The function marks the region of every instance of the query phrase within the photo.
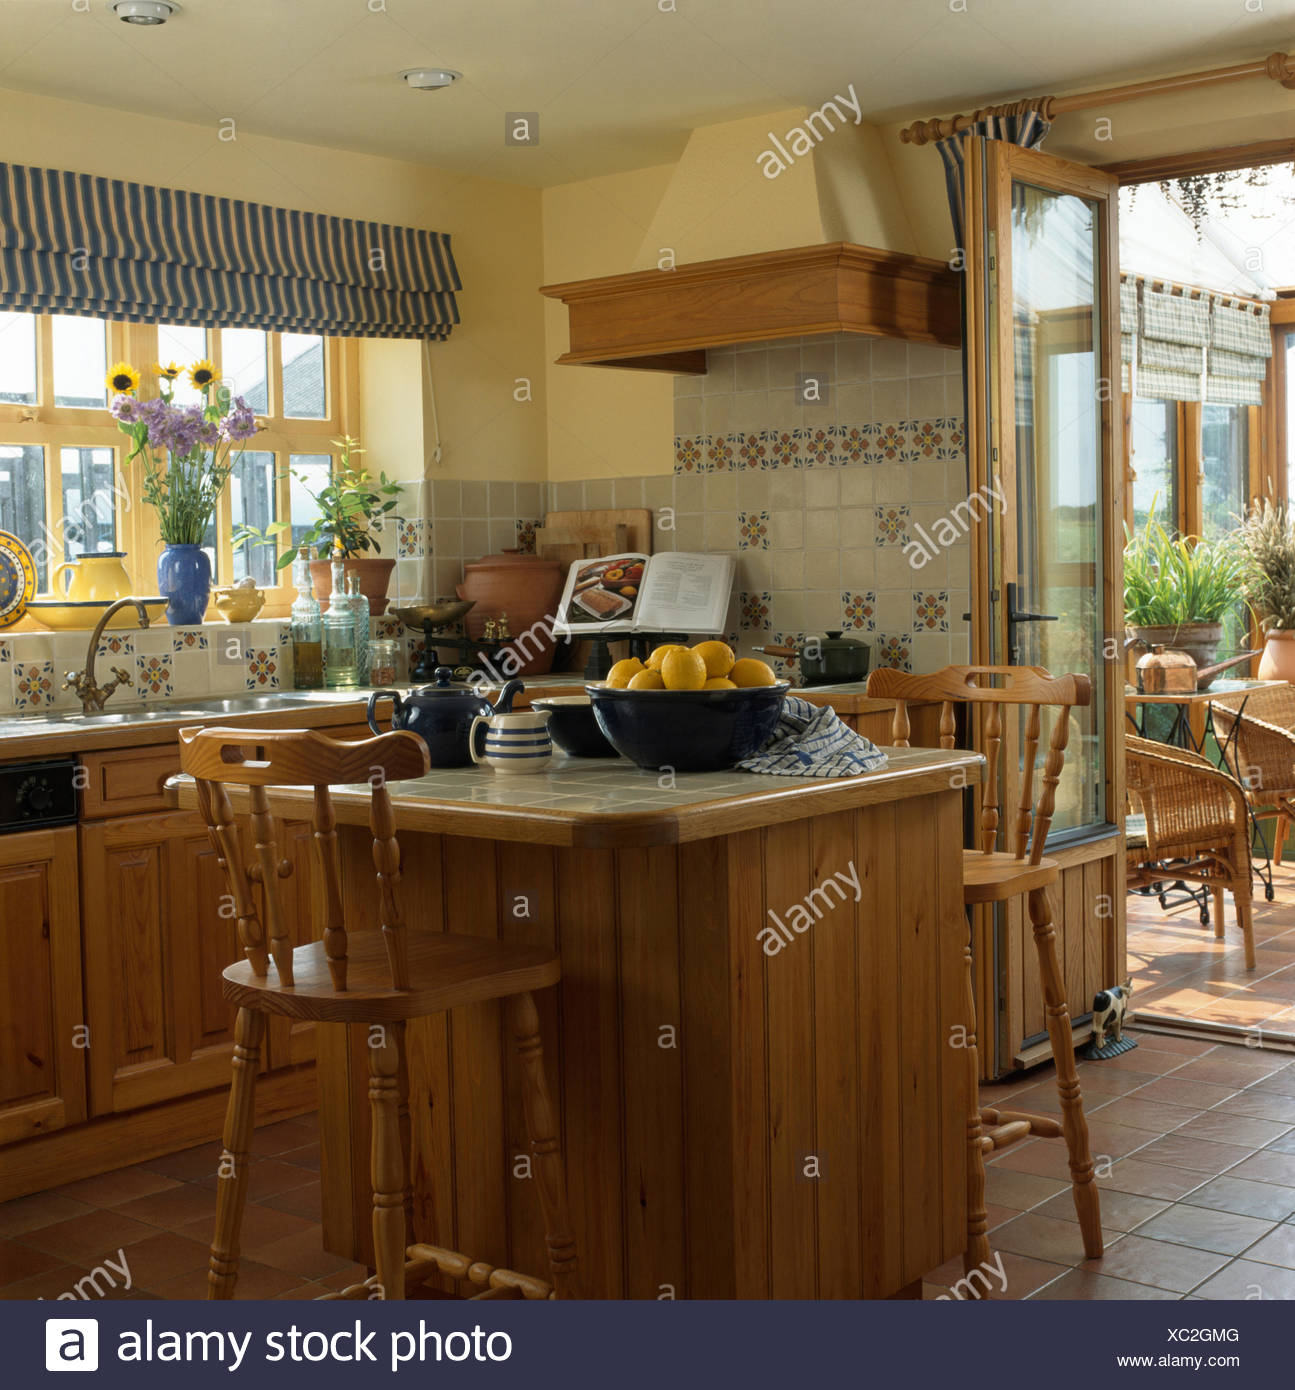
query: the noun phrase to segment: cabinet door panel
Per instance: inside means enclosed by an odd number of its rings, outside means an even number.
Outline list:
[[[30,832],[0,839],[0,1144],[57,1129],[85,1118],[85,1054],[82,1024],[80,936],[76,897],[77,865],[75,829]]]

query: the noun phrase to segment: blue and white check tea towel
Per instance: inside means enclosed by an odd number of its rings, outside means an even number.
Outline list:
[[[785,700],[777,728],[768,742],[759,751],[736,764],[739,769],[754,773],[822,777],[844,777],[877,770],[887,765],[887,755],[869,740],[848,727],[830,706],[817,707],[802,699],[788,696]]]

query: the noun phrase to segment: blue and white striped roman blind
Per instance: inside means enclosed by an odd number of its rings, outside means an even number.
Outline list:
[[[454,294],[461,286],[448,235],[60,171],[0,163],[0,308],[208,327],[237,326],[341,336],[445,339],[460,319]]]

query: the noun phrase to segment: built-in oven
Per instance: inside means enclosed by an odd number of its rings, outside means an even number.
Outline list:
[[[0,764],[0,836],[31,830],[74,823],[78,820],[77,782],[77,761],[71,757]]]

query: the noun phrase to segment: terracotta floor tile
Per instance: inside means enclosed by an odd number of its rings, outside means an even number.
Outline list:
[[[994,1159],[989,1166],[1006,1168],[1013,1171],[1033,1174],[1049,1178],[1069,1180],[1069,1165],[1066,1147],[1060,1140],[1036,1140],[1029,1143],[1022,1143],[1008,1149]]]
[[[1243,1091],[1215,1104],[1212,1108],[1227,1113],[1291,1124],[1295,1124],[1295,1098],[1256,1090]]]
[[[1256,1081],[1252,1089],[1289,1096],[1295,1096],[1295,1067],[1287,1066],[1278,1071]]]
[[[1273,1230],[1243,1252],[1246,1260],[1278,1265],[1288,1268],[1295,1268],[1295,1226],[1288,1224],[1277,1225]]]
[[[117,1249],[156,1234],[156,1228],[128,1217],[115,1210],[96,1211],[26,1233],[22,1239],[28,1243],[72,1263],[86,1263],[92,1268],[107,1255],[114,1255]]]
[[[1103,1072],[1131,1071],[1150,1076],[1159,1076],[1183,1066],[1191,1060],[1175,1053],[1158,1050],[1145,1039],[1140,1039],[1138,1048],[1092,1064]]]
[[[1021,1214],[1019,1210],[1009,1207],[997,1205],[993,1203],[986,1203],[986,1214],[989,1231],[993,1231],[1005,1223],[1014,1219]]]
[[[85,1277],[86,1271],[78,1266],[56,1263],[53,1267],[23,1280],[0,1287],[0,1300],[7,1301],[44,1299],[57,1300],[62,1293],[74,1291],[79,1280]]]
[[[292,1149],[315,1142],[318,1137],[318,1125],[316,1116],[302,1116],[280,1121],[261,1127],[254,1132],[252,1147],[253,1154],[259,1157],[280,1155]]]
[[[297,1166],[306,1168],[317,1173],[320,1167],[320,1146],[318,1141],[284,1152],[277,1156],[283,1161]]]
[[[255,1249],[286,1237],[308,1231],[319,1232],[319,1221],[274,1209],[258,1203],[248,1203],[244,1216],[242,1245],[252,1259],[258,1259]]]
[[[317,1280],[335,1272],[350,1262],[323,1249],[318,1229],[310,1229],[260,1246],[255,1254],[257,1262],[297,1276],[297,1283],[304,1279]]]
[[[122,1250],[123,1258],[129,1269],[131,1286],[136,1289],[150,1289],[179,1275],[198,1268],[206,1270],[209,1252],[207,1246],[171,1231],[157,1233]]]
[[[1176,1203],[1137,1228],[1135,1235],[1176,1243],[1231,1256],[1237,1255],[1276,1227],[1271,1221],[1184,1203]]]
[[[1043,1288],[1030,1297],[1035,1300],[1132,1301],[1177,1301],[1181,1296],[1174,1291],[1111,1277],[1086,1269],[1077,1268],[1069,1271],[1061,1278]]]
[[[1115,1070],[1095,1062],[1083,1062],[1077,1068],[1081,1089],[1084,1094],[1104,1094],[1114,1096],[1123,1095],[1139,1090],[1149,1084],[1161,1080],[1154,1073],[1131,1070]]]
[[[1210,1251],[1200,1250],[1130,1234],[1110,1246],[1101,1260],[1088,1261],[1081,1267],[1110,1277],[1122,1278],[1185,1294],[1225,1265],[1228,1257]]]
[[[1117,1161],[1110,1173],[1100,1175],[1100,1186],[1141,1196],[1172,1201],[1181,1199],[1205,1180],[1202,1174],[1142,1160],[1135,1156]]]
[[[1189,1204],[1282,1222],[1295,1211],[1295,1189],[1233,1177],[1225,1175],[1211,1179],[1182,1199]]]
[[[368,1274],[368,1270],[357,1264],[348,1263],[334,1273],[324,1276],[319,1280],[332,1290],[341,1290],[366,1278]]]
[[[1189,1107],[1198,1110],[1210,1108],[1230,1100],[1240,1088],[1210,1083],[1181,1080],[1173,1076],[1153,1081],[1137,1090],[1136,1099]]]
[[[1288,1301],[1295,1299],[1295,1270],[1288,1269],[1239,1258],[1194,1290],[1196,1295],[1205,1299],[1238,1300]]]
[[[51,1191],[58,1195],[73,1198],[100,1208],[118,1206],[133,1199],[153,1194],[179,1185],[179,1181],[141,1166],[135,1166],[101,1174],[62,1186]]]
[[[986,1195],[988,1201],[1023,1212],[1057,1194],[1070,1192],[1068,1182],[990,1165],[986,1169]]]
[[[261,1159],[253,1165],[248,1184],[248,1197],[254,1201],[318,1181],[317,1173],[277,1159]]]
[[[1141,1196],[1116,1190],[1099,1183],[1102,1225],[1105,1229],[1126,1233],[1166,1208],[1166,1200]],[[1077,1222],[1072,1193],[1068,1187],[1063,1191],[1034,1209],[1034,1214],[1070,1222]]]
[[[1025,1212],[996,1230],[992,1244],[994,1248],[1033,1259],[1073,1267],[1084,1261],[1084,1252],[1078,1223],[1047,1217],[1034,1212]],[[1121,1233],[1112,1229],[1107,1229],[1102,1233],[1107,1244],[1117,1239]]]
[[[303,1186],[260,1199],[262,1205],[275,1209],[306,1217],[318,1222],[321,1211],[321,1187],[319,1179],[316,1178]]]
[[[1091,1149],[1094,1155],[1103,1155],[1112,1158],[1122,1158],[1144,1148],[1153,1137],[1146,1130],[1107,1121],[1103,1112],[1087,1116]],[[1064,1142],[1057,1140],[1052,1141],[1064,1150]]]
[[[1160,1134],[1175,1130],[1188,1123],[1202,1112],[1193,1108],[1140,1099],[1142,1093],[1136,1092],[1112,1101],[1093,1112],[1092,1118],[1115,1123]]]
[[[1230,1176],[1264,1182],[1277,1183],[1295,1189],[1295,1155],[1269,1150],[1264,1150],[1252,1155],[1228,1171]]]
[[[46,1191],[0,1203],[0,1237],[18,1236],[25,1232],[85,1214],[95,1208],[86,1203]]]
[[[1279,1122],[1250,1118],[1219,1111],[1207,1111],[1177,1127],[1174,1132],[1183,1136],[1216,1142],[1245,1145],[1255,1148],[1271,1145],[1289,1131],[1289,1127]]]
[[[325,1284],[313,1282],[307,1282],[276,1296],[276,1301],[316,1300],[327,1295],[331,1292]]]
[[[1253,1152],[1248,1146],[1198,1139],[1172,1132],[1154,1140],[1140,1150],[1138,1157],[1147,1161],[1167,1164],[1171,1166],[1212,1175],[1216,1175],[1230,1169]]]
[[[291,1288],[299,1286],[303,1280],[286,1272],[243,1259],[234,1297],[243,1300],[271,1299]],[[205,1267],[182,1274],[147,1291],[159,1298],[167,1300],[188,1300],[205,1299],[207,1288]]]
[[[1191,1057],[1203,1055],[1213,1050],[1216,1044],[1199,1039],[1173,1034],[1152,1031],[1134,1027],[1126,1031],[1152,1049],[1172,1052]]]
[[[1295,1152],[1295,1130],[1289,1130],[1284,1134],[1269,1142],[1264,1147],[1271,1151],[1290,1154]]]
[[[1284,1064],[1277,1060],[1276,1054],[1261,1057],[1243,1054],[1236,1056],[1213,1054],[1187,1062],[1175,1073],[1174,1080],[1202,1081],[1239,1088],[1260,1084],[1263,1079],[1281,1071]]]
[[[146,1160],[143,1165],[153,1171],[184,1181],[194,1181],[215,1176],[222,1146],[214,1142],[196,1146],[173,1154]]]
[[[15,1283],[43,1273],[66,1262],[58,1256],[12,1239],[0,1240],[0,1285]]]
[[[158,1227],[172,1229],[215,1212],[215,1194],[194,1184],[182,1183],[170,1189],[124,1203],[118,1209],[122,1214]]]

